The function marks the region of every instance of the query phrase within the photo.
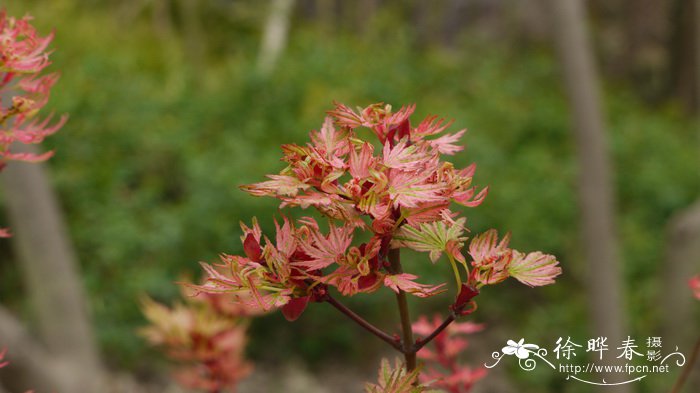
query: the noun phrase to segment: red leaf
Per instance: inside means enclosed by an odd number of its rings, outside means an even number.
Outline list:
[[[246,237],[243,243],[244,251],[248,258],[255,262],[260,262],[262,258],[262,250],[260,246],[253,233],[249,233]]]
[[[291,322],[297,320],[303,312],[307,306],[310,298],[310,296],[306,296],[304,297],[296,298],[292,298],[288,303],[281,307],[281,311],[286,319]]]
[[[454,306],[455,310],[459,310],[462,308],[476,296],[479,294],[479,290],[469,284],[463,283],[460,292],[455,301]]]

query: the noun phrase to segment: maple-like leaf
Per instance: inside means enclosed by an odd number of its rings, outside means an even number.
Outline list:
[[[389,178],[389,194],[395,208],[397,207],[414,208],[426,203],[432,203],[441,202],[445,199],[442,194],[445,188],[445,184],[432,182],[428,181],[431,175],[431,171],[427,170],[426,171],[416,172],[393,171]]]
[[[489,285],[498,283],[504,281],[509,275],[508,268],[513,258],[513,250],[507,247],[510,240],[510,233],[506,234],[502,240],[498,243],[498,235],[496,230],[491,229],[483,233],[474,237],[471,241],[469,248],[469,252],[473,259],[472,263],[473,269],[470,275],[470,281],[476,285]]]
[[[508,232],[499,243],[498,240],[498,234],[495,229],[491,229],[481,234],[476,236],[470,241],[469,252],[473,260],[472,264],[475,266],[484,266],[493,264],[496,261],[500,259],[505,255],[511,251],[508,247],[511,236]]]
[[[323,235],[320,231],[317,224],[312,218],[307,221],[311,229],[307,238],[302,241],[301,246],[303,250],[311,259],[297,262],[297,264],[312,270],[322,269],[336,262],[339,258],[344,256],[352,241],[354,228],[350,226],[344,226],[338,227],[334,225],[330,224],[328,235]]]
[[[383,357],[379,371],[378,383],[367,383],[365,386],[365,393],[429,393],[425,386],[417,384],[420,368],[416,368],[412,372],[408,373],[405,368],[397,358],[393,367],[387,359]]]
[[[508,267],[508,273],[519,281],[529,286],[541,286],[555,283],[555,278],[562,273],[562,269],[557,265],[559,263],[553,255],[544,254],[540,252],[533,252],[526,255],[516,250],[515,249],[513,258]]]
[[[335,119],[338,124],[347,128],[356,128],[364,125],[362,117],[356,113],[350,108],[342,103],[334,102],[336,108],[328,113],[330,115]]]
[[[462,237],[466,218],[461,218],[450,224],[444,221],[437,221],[426,223],[421,223],[416,227],[408,225],[402,226],[396,233],[394,237],[394,245],[407,247],[420,252],[428,252],[431,260],[434,263],[439,259],[443,252],[448,251],[449,244],[462,244],[466,237]]]
[[[176,380],[182,385],[190,389],[227,390],[233,391],[241,380],[252,371],[252,365],[244,360],[246,342],[247,321],[241,318],[242,314],[223,312],[219,309],[221,297],[207,296],[187,296],[184,303],[177,303],[172,308],[156,302],[147,297],[142,299],[142,311],[150,324],[138,331],[151,344],[162,348],[170,359],[178,363],[178,368],[174,374]]]
[[[370,143],[364,142],[361,147],[359,153],[355,149],[351,149],[349,159],[349,172],[352,177],[358,179],[364,179],[370,177],[370,170],[374,167],[375,161],[373,154],[373,147]]]
[[[295,177],[286,175],[266,175],[270,180],[243,186],[240,188],[255,196],[296,196],[300,190],[305,190],[311,187],[309,185],[304,183]]]
[[[422,298],[433,296],[445,291],[444,287],[446,284],[442,284],[435,286],[417,283],[413,281],[419,277],[408,273],[402,273],[400,274],[386,275],[384,278],[384,284],[398,294],[400,290]]]
[[[446,122],[445,120],[435,115],[430,115],[423,120],[415,129],[412,136],[412,140],[419,140],[424,138],[424,137],[438,134],[444,131],[451,126],[453,122],[451,121]]]
[[[332,117],[327,116],[319,132],[312,131],[310,134],[311,141],[316,150],[320,153],[327,162],[336,168],[344,166],[343,161],[340,157],[348,153],[349,147],[349,142],[347,137],[348,133],[346,129],[335,129]]]
[[[421,150],[416,144],[408,145],[408,139],[405,138],[392,147],[389,143],[384,145],[382,157],[382,164],[389,168],[399,169],[405,171],[415,171],[424,167],[426,162],[429,158],[429,156],[426,152]]]
[[[59,121],[51,125],[51,115],[41,121],[35,117],[48,101],[51,89],[59,77],[57,73],[43,75],[39,74],[50,64],[48,46],[53,39],[53,33],[42,38],[31,24],[29,16],[19,19],[8,17],[4,10],[0,10],[0,94],[4,99],[0,100],[0,167],[10,160],[33,162],[43,161],[52,156],[51,152],[41,154],[25,153],[15,153],[10,150],[13,142],[28,144],[41,143],[45,137],[54,133],[63,126],[68,118],[63,115]]]
[[[464,146],[454,144],[465,134],[466,130],[462,130],[454,134],[448,134],[428,142],[432,148],[438,151],[439,153],[447,155],[453,155],[460,151],[464,150]]]

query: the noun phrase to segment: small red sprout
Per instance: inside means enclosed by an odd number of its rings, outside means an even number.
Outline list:
[[[700,300],[700,275],[695,276],[689,280],[689,285],[695,297],[699,300]]]

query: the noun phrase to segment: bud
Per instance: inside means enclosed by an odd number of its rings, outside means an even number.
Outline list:
[[[460,316],[464,316],[470,314],[476,310],[476,303],[471,300],[479,294],[479,290],[472,286],[466,283],[463,283],[460,291],[456,299],[454,304],[450,306],[450,309]],[[471,305],[468,309],[467,307]]]

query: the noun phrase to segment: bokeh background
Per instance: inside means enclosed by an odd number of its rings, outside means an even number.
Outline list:
[[[68,124],[42,146],[57,152],[46,165],[75,249],[89,312],[103,361],[115,373],[129,374],[139,385],[164,384],[167,363],[134,332],[146,323],[139,309],[139,297],[145,294],[167,303],[180,296],[175,280],[199,275],[198,261],[215,261],[219,252],[241,253],[239,222],[258,216],[264,228],[271,228],[277,201],[249,196],[237,188],[281,169],[279,144],[305,142],[309,130],[319,128],[334,99],[354,107],[380,102],[417,105],[416,120],[431,113],[454,120],[454,130],[467,127],[466,150],[453,158],[460,165],[477,162],[476,185],[491,187],[484,205],[466,211],[473,232],[492,228],[513,233],[513,247],[557,254],[565,273],[554,286],[532,289],[511,281],[483,292],[474,320],[489,326],[475,338],[464,359],[478,366],[510,338],[522,338],[552,348],[560,335],[584,340],[590,336],[589,275],[581,229],[577,173],[588,170],[579,164],[561,63],[556,55],[552,12],[546,0],[449,0],[421,1],[369,0],[290,0],[289,12],[274,12],[273,1],[237,0],[11,0],[1,2],[11,15],[31,14],[40,32],[56,31],[51,69],[62,73],[49,105],[55,112],[71,114]],[[613,188],[622,306],[610,311],[627,317],[626,333],[640,340],[665,333],[669,344],[690,352],[690,342],[672,333],[675,326],[699,326],[697,305],[668,296],[685,291],[686,283],[668,271],[700,271],[700,256],[672,262],[668,251],[700,240],[697,221],[683,228],[686,244],[675,244],[673,225],[700,197],[700,176],[697,81],[699,74],[693,2],[686,0],[593,0],[584,2],[603,109]],[[372,378],[385,347],[325,305],[317,305],[291,324],[275,313],[252,321],[249,353],[259,371],[295,369],[325,391],[344,391],[331,384],[347,375]],[[553,392],[590,392],[592,387],[563,380],[563,375],[542,369],[526,374],[512,362],[486,378],[484,391]],[[11,240],[0,242],[0,302],[32,330],[38,324]],[[389,330],[397,325],[392,294],[385,289],[375,296],[358,295],[347,304]],[[405,257],[407,266],[433,281],[449,280],[449,266],[414,255]],[[677,375],[677,370],[634,385],[637,392],[667,391]],[[444,311],[446,299],[412,300],[414,314]],[[271,22],[283,25],[278,48],[263,43]],[[668,304],[686,304],[671,315],[664,312]]]

